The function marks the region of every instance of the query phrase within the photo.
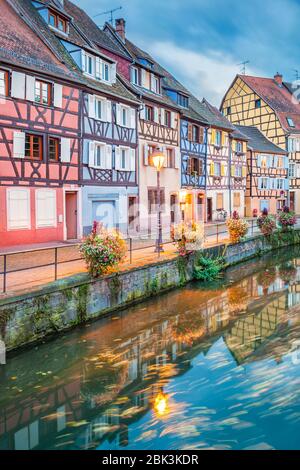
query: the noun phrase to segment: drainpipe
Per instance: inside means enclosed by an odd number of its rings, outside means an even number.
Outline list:
[[[205,166],[204,164],[205,172],[205,185],[204,189],[205,197],[204,202],[205,200],[204,215],[204,223],[207,223],[207,181],[208,173],[207,169],[208,157],[208,131],[210,127],[206,127],[206,134],[205,153]]]
[[[230,218],[232,215],[232,203],[231,184],[231,171],[232,153],[232,138],[233,137],[229,136],[229,178],[228,182],[229,194],[229,206]]]

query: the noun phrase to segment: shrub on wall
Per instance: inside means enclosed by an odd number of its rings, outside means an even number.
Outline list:
[[[262,234],[266,236],[270,236],[274,231],[276,228],[276,221],[274,217],[268,214],[268,210],[264,209],[261,216],[257,219],[257,224]]]
[[[287,231],[294,227],[294,226],[297,222],[297,220],[294,212],[290,211],[289,207],[285,206],[283,209],[278,215],[278,221],[282,231]]]
[[[183,222],[172,227],[171,233],[171,237],[173,241],[177,246],[179,254],[182,256],[192,252],[201,250],[203,246],[204,240],[204,225],[195,222],[187,223]]]
[[[117,265],[124,260],[126,252],[126,243],[120,234],[114,230],[107,230],[100,224],[94,222],[92,231],[83,241],[80,247],[80,251],[87,265],[89,271],[92,276],[96,277],[107,272],[111,268]]]
[[[232,217],[228,219],[226,223],[228,228],[231,243],[237,243],[247,234],[249,226],[248,225],[246,221],[240,218],[238,213],[239,212],[235,211],[232,216]]]
[[[216,258],[212,258],[201,255],[197,260],[196,264],[194,268],[194,275],[195,279],[206,282],[210,282],[220,277],[221,272],[224,267],[224,259],[220,257]]]

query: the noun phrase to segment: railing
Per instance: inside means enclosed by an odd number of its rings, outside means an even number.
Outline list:
[[[87,271],[84,262],[78,251],[78,244],[66,244],[49,248],[39,248],[33,250],[17,251],[8,253],[0,254],[0,293],[7,293],[13,291],[26,290],[72,275]],[[176,248],[170,238],[170,234],[166,233],[163,237],[163,246],[166,253],[155,253],[155,237],[149,238],[127,238],[128,249],[125,264],[130,265],[134,263],[146,264],[167,256],[171,253],[176,253]],[[228,234],[226,222],[205,224],[205,246],[212,246],[228,240]],[[250,225],[248,236],[252,236],[259,232],[255,219],[247,221]]]

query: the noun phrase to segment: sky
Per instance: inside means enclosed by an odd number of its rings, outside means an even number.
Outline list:
[[[240,62],[250,61],[245,72],[259,76],[272,76],[277,72],[283,73],[285,81],[296,80],[296,69],[300,70],[300,30],[299,26],[300,10],[300,0],[171,0],[72,0],[92,16],[120,6],[123,8],[114,13],[115,18],[125,17],[127,37],[149,53],[200,99],[204,97],[219,107],[222,98],[237,73],[241,72]],[[101,15],[93,19],[100,26],[109,19],[109,15]]]

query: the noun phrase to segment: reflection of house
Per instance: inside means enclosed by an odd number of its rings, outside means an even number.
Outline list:
[[[233,327],[223,336],[228,347],[238,364],[251,360],[252,356],[261,346],[268,339],[280,328],[287,323],[286,308],[286,292],[270,295],[272,300],[265,306],[265,300],[255,302],[249,305],[248,310],[252,313],[241,319],[236,321]]]

